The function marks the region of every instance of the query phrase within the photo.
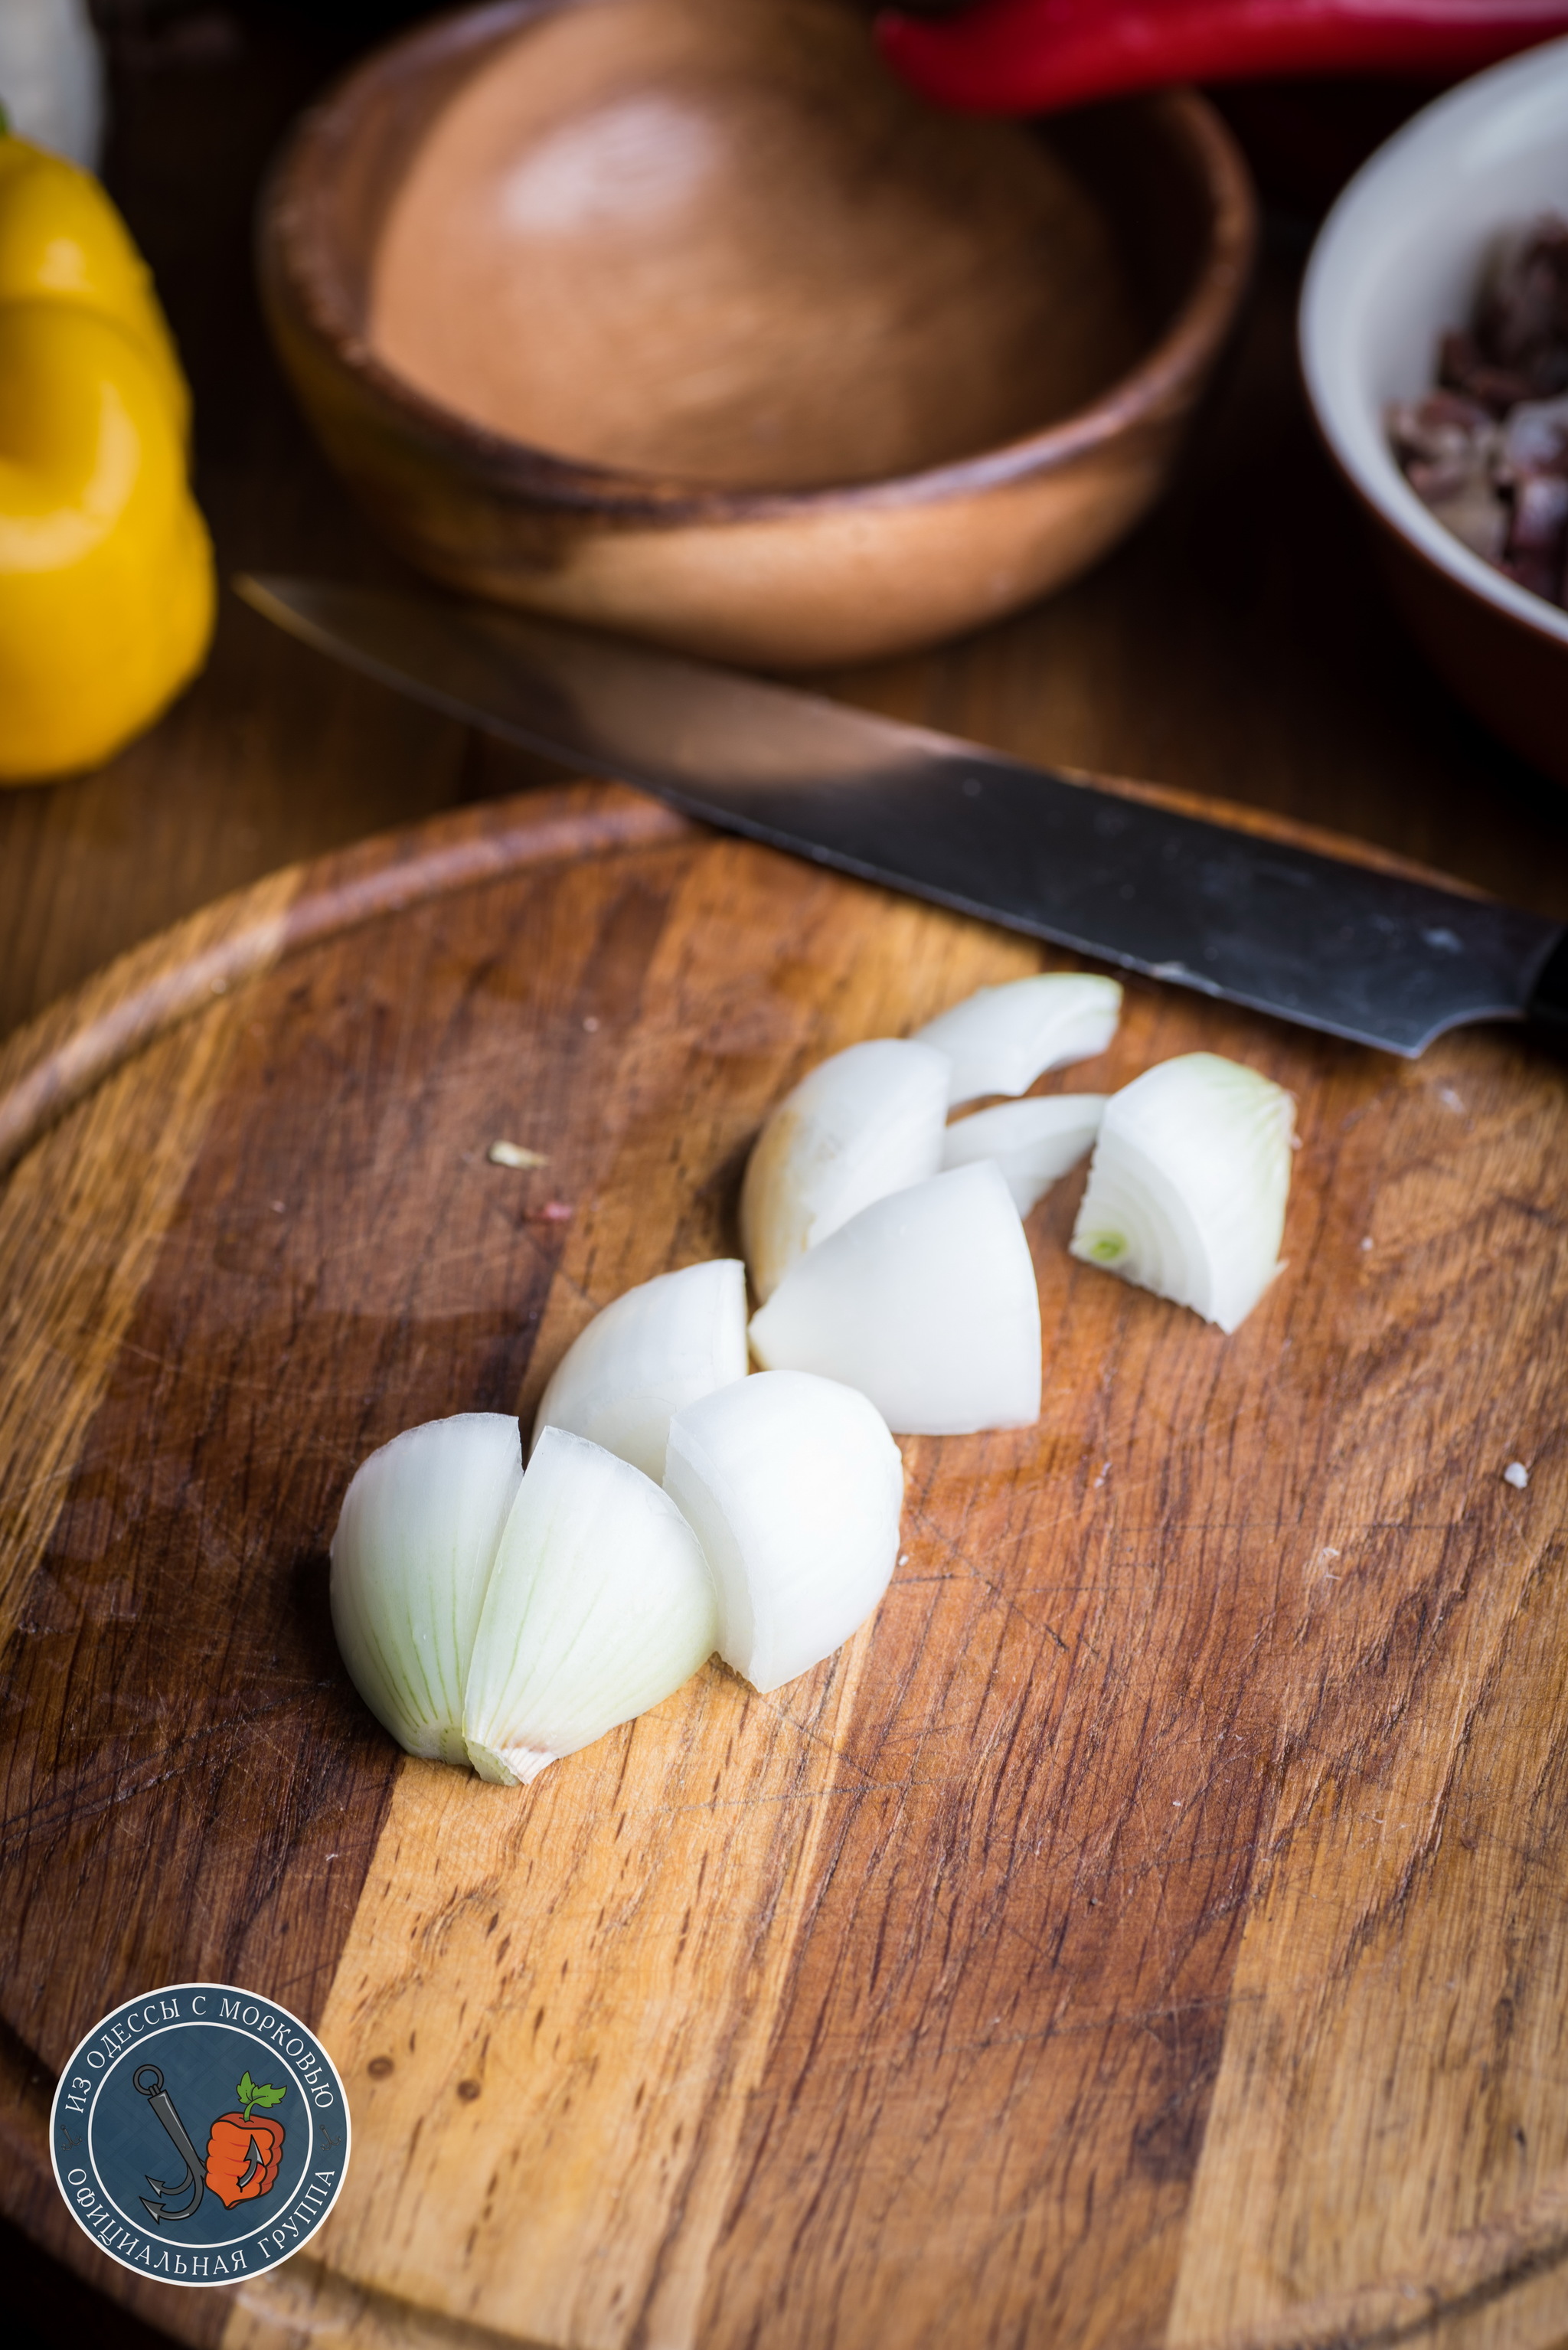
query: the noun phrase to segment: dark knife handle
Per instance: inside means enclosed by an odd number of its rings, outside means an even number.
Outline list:
[[[1555,1054],[1568,1058],[1568,928],[1564,929],[1551,951],[1537,979],[1524,1012],[1525,1022],[1540,1042]]]

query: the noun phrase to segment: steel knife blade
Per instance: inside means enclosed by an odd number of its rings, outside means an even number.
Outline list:
[[[1368,1045],[1411,1056],[1454,1025],[1490,1019],[1530,1019],[1550,1044],[1568,1040],[1568,925],[1133,800],[972,744],[716,666],[509,610],[272,575],[235,582],[247,603],[297,638],[394,688],[514,743],[639,786],[716,826],[1086,954]]]

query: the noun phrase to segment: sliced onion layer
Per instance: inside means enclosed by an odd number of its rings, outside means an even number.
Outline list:
[[[741,1196],[742,1240],[754,1290],[763,1300],[771,1295],[789,1265],[869,1202],[932,1175],[940,1168],[950,1071],[945,1055],[917,1042],[886,1039],[852,1045],[811,1071],[771,1113],[750,1156]]]
[[[363,1461],[348,1488],[331,1546],[330,1602],[335,1633],[348,1675],[372,1711],[406,1752],[430,1759],[461,1763],[465,1758],[462,1732],[463,1690],[495,1551],[524,1475],[518,1424],[509,1416],[472,1412],[427,1423],[402,1432]]]
[[[846,1640],[877,1607],[897,1563],[903,1476],[901,1458],[883,1420],[864,1396],[832,1381],[790,1370],[761,1373],[688,1407],[671,1420],[665,1486],[700,1538],[719,1594],[719,1653],[763,1694],[808,1669]]]
[[[631,1463],[657,1482],[662,1478],[670,1416],[690,1402],[747,1374],[745,1269],[738,1258],[706,1262],[660,1275],[628,1292],[602,1310],[572,1344],[549,1382],[536,1415],[534,1441],[548,1425],[582,1436]]]
[[[1064,1095],[1010,1101],[970,1115],[948,1127],[944,1139],[943,1165],[948,1170],[987,1159],[995,1159],[1021,1215],[1026,1215],[1054,1182],[1088,1151],[1096,1137],[1106,1097],[1098,1095]]]
[[[874,1203],[795,1263],[751,1323],[752,1351],[764,1368],[811,1371],[857,1388],[870,1399],[890,1428],[902,1433],[960,1433],[1033,1423],[1041,1409],[1042,1347],[1038,1295],[1029,1249],[1011,1191],[997,1165],[989,1159],[937,1177]]]
[[[501,1536],[473,1645],[462,1723],[468,1756],[482,1777],[505,1785],[529,1781],[551,1761],[574,1752],[670,1696],[701,1665],[716,1645],[717,1614],[713,1586],[696,1535],[663,1491],[630,1464],[580,1437],[549,1426],[542,1432]]]
[[[1108,1045],[1119,1021],[1122,990],[1117,982],[1091,973],[1050,972],[981,990],[919,1030],[915,1040],[945,1053],[952,1066],[948,1100],[953,1104],[988,1095],[1021,1096],[1044,1073],[1100,1053]]]
[[[1291,1173],[1293,1103],[1290,1094],[1254,1070],[1217,1055],[1195,1053],[1158,1065],[1109,1098],[1071,1245],[1074,1255],[1195,1311],[1228,1333],[1238,1327],[1276,1274]]]

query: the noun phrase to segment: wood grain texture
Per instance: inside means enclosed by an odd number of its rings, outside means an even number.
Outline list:
[[[26,1153],[71,1102],[90,1097],[99,1077],[137,1045],[152,1045],[177,994],[206,1013],[195,1052],[151,1056],[130,1104],[104,1126],[102,1105],[88,1099],[86,1131],[33,1155],[12,1186],[0,1254],[0,1347],[9,1372],[0,1401],[5,1550],[0,1564],[0,1638],[11,1627],[15,1600],[38,1558],[89,1418],[207,1127],[215,1071],[233,1044],[234,1021],[215,1014],[210,941],[230,929],[223,914],[183,926],[183,978],[170,983],[167,952],[140,951],[66,1007],[12,1041],[0,1056],[0,1168]],[[245,934],[257,969],[279,941],[293,877],[281,878],[253,892]]]
[[[599,791],[518,811],[452,816],[435,833],[380,842],[273,879],[130,956],[76,999],[77,1024],[55,1013],[12,1044],[6,1126],[62,1101],[90,1060],[103,1081],[55,1124],[11,1177],[0,1225],[10,1340],[0,1502],[10,1640],[0,1667],[5,1721],[4,1930],[19,1999],[5,2012],[7,2130],[27,2155],[16,2170],[19,2217],[51,2241],[63,2215],[48,2180],[36,2074],[63,2054],[47,2024],[50,1938],[90,1911],[113,1922],[95,1964],[170,1979],[170,1929],[199,1919],[198,1943],[213,1972],[244,1972],[253,1931],[286,1949],[296,2008],[312,2005],[312,1964],[353,1908],[390,1767],[315,1769],[274,1804],[277,1742],[309,1741],[324,1645],[321,1608],[286,1607],[296,1638],[275,1638],[277,1594],[250,1581],[241,1493],[290,1393],[274,1355],[291,1347],[275,1288],[301,1136],[277,1132],[256,1057],[266,1030],[254,997],[264,972],[318,942],[344,974],[337,1015],[352,1030],[356,935],[377,911],[554,859],[686,835],[680,819],[633,795]],[[204,1883],[211,1803],[235,1824],[226,1863],[249,1887],[231,1900]],[[213,1125],[227,1057],[237,1051],[251,1073],[250,1130]],[[171,1413],[198,1432],[192,1459],[176,1465],[165,1435]],[[259,1522],[263,1540],[286,1539],[286,1501],[274,1495]],[[207,1683],[208,1703],[192,1714],[180,1690],[192,1669]],[[124,1469],[151,1480],[129,1514],[119,1495]],[[169,2325],[168,2293],[141,2288],[137,2303]],[[148,1285],[160,1249],[175,1294]],[[262,1190],[233,1206],[242,1172]],[[185,2306],[182,2327],[215,2317]],[[237,1541],[225,1544],[225,1495]]]
[[[1448,1054],[1446,1086],[1387,1106],[1383,1156],[1399,1172],[1371,1202],[1366,1269],[1342,1375],[1378,1431],[1376,1451],[1338,1440],[1302,1575],[1295,1660],[1280,1729],[1282,1779],[1268,1825],[1196,2202],[1238,2221],[1247,2255],[1220,2272],[1195,2226],[1172,2344],[1329,2342],[1399,2324],[1412,2300],[1438,2307],[1495,2290],[1498,2272],[1568,2259],[1568,2134],[1563,2112],[1564,1955],[1542,1930],[1533,1888],[1561,1879],[1568,1695],[1561,1650],[1564,1500],[1561,1354],[1554,1344],[1518,1350],[1490,1384],[1446,1366],[1490,1357],[1480,1317],[1529,1315],[1544,1290],[1563,1295],[1568,1239],[1553,1159],[1563,1097],[1559,1071],[1504,1087],[1469,1039]],[[1443,2131],[1461,2132],[1478,2149],[1474,2166],[1443,2165],[1436,2151]],[[1494,1474],[1505,1455],[1534,1463],[1529,1490],[1517,1494]],[[1465,1129],[1457,1152],[1434,1131],[1446,1118]]]
[[[629,1282],[731,1246],[739,1167],[764,1108],[805,1065],[857,1036],[909,1027],[971,986],[1039,966],[1033,945],[676,822],[605,787],[485,809],[295,879],[294,904],[378,909],[351,930],[301,924],[284,958],[109,1074],[24,1157],[0,1207],[0,1239],[49,1153],[90,1190],[157,1072],[202,1105],[178,1201],[116,1244],[145,1269],[64,1467],[62,1501],[5,1653],[7,1773],[0,1856],[0,2013],[18,2059],[47,2068],[123,1990],[207,1969],[266,1987],[319,2023],[349,2080],[357,2157],[340,2208],[305,2257],[234,2295],[163,2297],[159,2323],[228,2350],[522,2345],[590,2350],[868,2350],[886,2342],[1244,2350],[1411,2340],[1449,2350],[1547,2350],[1568,2332],[1568,2065],[1562,2017],[1564,1679],[1554,1620],[1563,1555],[1563,1078],[1502,1032],[1451,1038],[1409,1066],[1138,983],[1098,1083],[1195,1045],[1239,1054],[1293,1087],[1303,1129],[1282,1277],[1234,1339],[1065,1256],[1078,1182],[1061,1184],[1031,1220],[1048,1347],[1041,1426],[975,1440],[909,1440],[904,1557],[878,1617],[836,1659],[764,1701],[719,1669],[518,1795],[397,1757],[345,1685],[324,1626],[322,1552],[351,1465],[399,1425],[450,1409],[528,1407],[572,1330]],[[36,2088],[7,2208],[46,2227]],[[497,1134],[546,1155],[531,1173],[484,1160]]]

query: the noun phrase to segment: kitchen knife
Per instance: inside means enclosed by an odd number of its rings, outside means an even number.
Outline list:
[[[239,579],[238,593],[279,627],[376,679],[522,746],[635,785],[716,826],[1097,958],[1408,1057],[1454,1025],[1488,1019],[1525,1019],[1559,1049],[1568,1046],[1568,926],[1149,806],[951,738],[695,660],[505,610],[271,576]]]

